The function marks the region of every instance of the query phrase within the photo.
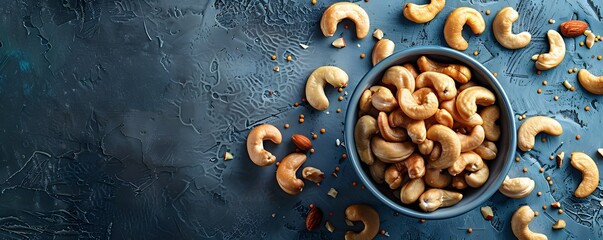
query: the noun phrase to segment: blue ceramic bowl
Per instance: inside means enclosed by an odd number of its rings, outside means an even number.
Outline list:
[[[448,48],[436,46],[423,46],[419,47],[413,47],[406,50],[397,52],[380,62],[369,71],[358,84],[352,95],[347,111],[345,122],[345,140],[347,144],[347,151],[354,168],[362,182],[369,190],[375,196],[382,202],[393,209],[408,216],[426,219],[441,219],[454,217],[467,212],[481,205],[496,192],[502,183],[510,168],[513,160],[516,143],[516,133],[512,107],[502,87],[494,76],[480,63],[464,53]],[[354,128],[358,118],[358,102],[363,91],[379,81],[387,68],[396,65],[401,65],[408,62],[415,63],[418,58],[423,55],[440,62],[461,63],[472,69],[472,80],[492,90],[497,98],[496,104],[500,106],[501,114],[499,121],[502,135],[497,143],[498,150],[497,159],[488,161],[490,173],[489,180],[481,187],[476,189],[468,188],[462,191],[463,199],[456,205],[439,209],[428,213],[421,210],[416,203],[409,205],[404,205],[393,195],[393,191],[385,184],[378,184],[373,181],[367,165],[361,162],[355,148],[354,133]]]

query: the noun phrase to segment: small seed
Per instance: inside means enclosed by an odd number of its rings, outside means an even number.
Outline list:
[[[339,108],[337,108],[336,112],[339,113],[341,112],[341,109]]]
[[[525,166],[523,169],[523,172],[527,172],[528,170]]]
[[[555,20],[554,19],[550,19],[548,20],[549,24],[554,24],[555,22]]]
[[[557,101],[558,101],[559,97],[558,96],[554,96],[554,100]]]
[[[303,123],[304,121],[303,117],[302,119],[301,117],[299,120],[299,123]]]
[[[598,60],[602,60],[603,58],[603,56],[599,55],[597,57]]]
[[[316,134],[312,134],[312,138],[315,139],[319,138],[318,137],[318,135]]]
[[[517,162],[519,162],[520,161],[520,157],[516,157],[515,160]]]
[[[538,170],[542,173],[546,170],[543,168],[541,168]]]
[[[543,194],[540,192],[541,191],[537,192],[537,196],[541,196]]]
[[[363,59],[365,58],[365,54],[363,52],[361,55],[360,53],[360,58]]]
[[[558,212],[558,214],[563,214],[563,210],[561,209],[559,209]]]
[[[543,72],[540,70],[538,70],[536,71],[537,75],[539,75]]]
[[[353,187],[356,187],[357,186],[357,182],[354,181],[352,184]]]
[[[343,96],[339,96],[338,99],[340,101],[342,101],[343,100]]]
[[[541,140],[541,142],[545,143],[547,141],[546,137],[542,137]]]
[[[317,1],[315,0],[313,0],[311,1],[312,5],[316,5]]]
[[[537,93],[540,94],[542,93],[542,91],[539,87],[539,89],[537,89]]]
[[[311,209],[315,207],[315,206],[312,202],[309,206]]]
[[[343,159],[347,158],[347,154],[343,153],[341,156],[342,159],[343,157]]]
[[[383,234],[381,235],[385,234],[385,230],[383,228],[380,232],[380,234]]]
[[[521,116],[522,115],[518,116],[518,120],[520,120],[520,121],[524,118]]]
[[[568,72],[570,74],[574,71],[571,69],[569,69]]]
[[[548,182],[550,184],[548,185],[553,185],[553,181],[552,180]]]
[[[486,15],[490,15],[491,11],[490,13],[490,10],[486,10]]]
[[[292,56],[290,55],[288,56],[287,57],[287,61],[292,61]]]
[[[425,223],[427,221],[424,219],[420,219],[421,224],[422,223]]]
[[[548,206],[544,205],[542,206],[543,210],[546,210],[548,208],[546,207]]]
[[[300,114],[299,117],[299,118],[304,119],[305,118],[304,114]]]
[[[276,66],[272,69],[276,72],[279,72],[280,70],[279,66]]]
[[[314,148],[312,148],[309,150],[310,153],[314,153],[315,152]]]
[[[276,60],[277,58],[277,56],[276,55],[272,55],[271,58],[272,60]]]
[[[574,67],[573,70],[573,72],[578,72],[578,69]]]
[[[553,160],[554,158],[554,156],[552,155],[548,157],[550,158],[548,159]]]
[[[578,133],[575,138],[577,139],[575,140],[580,140],[581,137]]]
[[[548,181],[552,180],[551,179],[550,176],[547,176],[546,179]]]
[[[496,77],[497,77],[497,72],[493,72],[493,76]]]
[[[320,131],[321,134],[323,134],[327,131],[323,128],[321,128]]]
[[[539,54],[534,54],[536,55],[532,55],[531,60],[533,61],[537,61],[537,60],[539,56]]]
[[[589,109],[591,108],[587,105],[588,106],[585,106],[584,110],[587,111],[591,110]]]
[[[534,212],[534,216],[538,216],[539,214],[539,212],[535,211]]]
[[[306,98],[302,98],[302,102],[306,102],[308,100]]]
[[[338,90],[338,92],[343,92],[343,88],[339,87]]]
[[[473,231],[473,229],[472,228],[468,228],[467,231],[468,233],[472,233]]]
[[[476,49],[473,53],[474,56],[478,56],[479,55],[479,51],[477,50]]]
[[[527,118],[527,116],[528,115],[524,114],[522,116],[523,119]]]
[[[287,129],[291,126],[287,123],[287,124],[284,125],[284,128]]]
[[[582,40],[579,44],[580,46],[584,46],[584,42]]]
[[[543,80],[542,84],[546,86],[548,83],[546,80]]]
[[[296,107],[298,107],[299,106],[299,102],[295,102],[294,105]]]
[[[573,85],[569,90],[571,91],[575,91],[575,89]]]

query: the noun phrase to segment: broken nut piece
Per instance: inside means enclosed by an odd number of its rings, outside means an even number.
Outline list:
[[[488,221],[493,219],[494,215],[493,216],[493,211],[490,206],[485,206],[480,208],[481,213],[485,220],[489,220]]]
[[[560,168],[561,168],[562,164],[563,164],[564,156],[564,152],[561,152],[556,155],[556,159],[557,167]]]
[[[302,177],[315,183],[320,183],[325,177],[324,173],[320,170],[316,168],[312,167],[305,167],[302,171]]]
[[[373,32],[372,36],[377,39],[380,40],[384,37],[384,34],[382,30],[378,28]]]
[[[566,227],[566,222],[562,219],[560,219],[556,221],[552,227],[554,229],[559,230],[557,229],[562,229]]]
[[[346,47],[346,44],[344,38],[339,38],[335,39],[332,43],[332,47],[333,46],[337,48],[341,48],[339,49]]]

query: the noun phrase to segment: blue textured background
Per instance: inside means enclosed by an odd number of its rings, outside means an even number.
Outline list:
[[[522,160],[511,168],[510,176],[531,176],[536,182],[536,190],[528,198],[512,200],[497,193],[486,204],[492,206],[496,216],[492,221],[485,221],[477,209],[454,219],[422,222],[396,213],[381,204],[366,190],[351,185],[357,179],[350,163],[340,157],[346,150],[334,142],[343,139],[343,120],[348,96],[333,89],[327,90],[332,105],[327,112],[317,112],[307,105],[294,106],[304,95],[305,80],[311,71],[321,65],[337,65],[350,75],[348,94],[370,67],[370,53],[375,41],[371,36],[361,40],[355,39],[353,23],[347,31],[341,25],[335,37],[324,39],[318,27],[320,16],[330,2],[319,0],[314,7],[309,1],[265,0],[160,1],[156,0],[65,0],[61,1],[3,0],[0,6],[0,198],[0,239],[72,239],[76,238],[129,239],[252,239],[341,239],[346,229],[343,211],[348,204],[363,202],[376,206],[381,216],[381,228],[387,231],[392,239],[460,239],[511,238],[510,218],[516,207],[527,203],[540,214],[529,227],[554,239],[603,239],[602,186],[586,199],[577,199],[571,196],[581,177],[567,162],[559,170],[547,156],[558,151],[585,151],[603,168],[602,157],[595,155],[596,147],[603,147],[600,97],[589,94],[577,83],[576,74],[567,74],[569,68],[587,68],[599,76],[603,71],[595,56],[603,54],[603,45],[597,42],[591,50],[577,44],[585,38],[566,39],[567,55],[559,67],[536,76],[531,55],[549,50],[545,32],[570,18],[588,21],[594,33],[603,34],[601,3],[593,0],[563,1],[450,1],[433,22],[419,25],[403,19],[401,12],[404,1],[371,0],[359,3],[371,17],[371,29],[380,28],[396,43],[396,51],[417,45],[446,45],[442,37],[443,20],[457,6],[471,6],[483,13],[489,9],[493,14],[483,16],[489,27],[481,36],[469,35],[469,55],[476,49],[481,53],[476,58],[495,73],[509,95],[517,114],[554,116],[561,121],[565,133],[559,137],[549,137],[546,143],[537,141],[535,149],[527,154],[518,152]],[[328,176],[319,187],[307,182],[302,195],[290,196],[280,190],[274,178],[275,165],[262,168],[252,164],[246,153],[245,140],[250,128],[262,123],[271,123],[281,129],[284,139],[282,145],[267,144],[268,148],[280,158],[295,149],[289,138],[294,132],[309,135],[325,127],[327,132],[314,141],[316,151],[305,164],[318,167],[329,174],[340,166],[339,177]],[[496,13],[505,6],[512,6],[521,14],[513,29],[533,33],[532,43],[528,47],[514,51],[504,49],[494,41],[490,25]],[[304,230],[305,215],[311,202],[320,207],[337,229],[331,234],[324,227],[311,233]],[[330,43],[338,36],[343,36],[349,45],[343,49],[331,48]],[[560,217],[569,223],[565,230],[553,231],[550,226]],[[559,215],[555,209],[541,210],[554,201],[560,201],[565,212]],[[568,79],[576,88],[575,92],[567,91],[560,83]],[[340,192],[336,200],[326,195],[331,186]],[[226,162],[221,159],[226,151],[231,151],[236,159]],[[297,123],[299,113],[306,115],[304,124]],[[549,175],[555,183],[550,187],[545,179]],[[301,49],[300,42],[309,45],[309,49]],[[293,127],[284,130],[285,122]]]

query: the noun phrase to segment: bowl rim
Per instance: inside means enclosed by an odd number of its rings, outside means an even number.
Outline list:
[[[390,208],[407,216],[425,219],[443,219],[455,217],[461,215],[474,209],[491,197],[498,189],[493,187],[488,188],[474,200],[466,204],[459,206],[452,211],[438,212],[438,211],[422,213],[403,206],[387,197],[377,189],[371,178],[363,169],[361,161],[357,158],[358,154],[355,147],[354,134],[355,123],[357,120],[357,103],[365,89],[360,89],[359,87],[370,81],[391,66],[397,64],[398,59],[405,56],[439,55],[451,58],[459,59],[466,65],[475,71],[483,72],[487,77],[484,81],[489,81],[499,91],[502,104],[498,105],[504,108],[512,115],[513,111],[510,102],[504,89],[497,79],[488,69],[479,62],[462,52],[446,47],[431,45],[426,46],[417,46],[396,52],[381,61],[367,72],[357,84],[351,97],[346,111],[344,131],[344,138],[347,146],[346,151],[356,173],[362,182],[369,190],[373,195]],[[511,115],[509,121],[509,146],[506,152],[508,158],[503,165],[502,173],[499,178],[492,183],[493,186],[500,186],[511,168],[516,144],[517,146],[516,125],[514,119]]]

